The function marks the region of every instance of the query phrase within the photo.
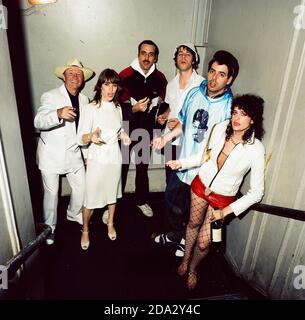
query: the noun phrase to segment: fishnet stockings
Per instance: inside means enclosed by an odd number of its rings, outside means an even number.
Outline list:
[[[189,270],[194,271],[198,265],[201,260],[206,256],[209,250],[210,238],[210,216],[212,212],[209,208],[209,203],[203,199],[197,196],[195,193],[191,192],[191,199],[190,218],[186,230],[186,236],[185,251],[183,260],[177,272],[181,275],[185,274],[187,270],[189,264]],[[192,256],[192,250],[196,241],[196,243]]]

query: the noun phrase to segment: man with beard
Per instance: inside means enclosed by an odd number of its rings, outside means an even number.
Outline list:
[[[230,118],[231,105],[232,99],[232,93],[230,88],[238,74],[239,70],[238,60],[230,53],[221,49],[215,53],[208,65],[208,69],[207,80],[203,80],[199,87],[193,88],[188,94],[179,113],[178,117],[179,121],[173,130],[160,137],[153,140],[153,148],[158,149],[162,149],[169,141],[183,133],[183,137],[180,155],[177,159],[189,157],[196,154],[201,150],[203,151],[208,137],[214,125]],[[165,192],[165,222],[167,226],[167,232],[159,235],[155,238],[155,242],[162,244],[173,243],[177,244],[176,256],[181,257],[184,255],[185,229],[189,216],[190,202],[190,186],[192,181],[198,172],[198,168],[191,168],[191,169],[179,171],[172,175]]]

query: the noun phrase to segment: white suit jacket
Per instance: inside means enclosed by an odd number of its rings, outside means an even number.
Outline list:
[[[71,101],[64,84],[61,87],[48,91],[41,96],[41,105],[39,108],[34,120],[34,127],[40,130],[40,136],[37,149],[37,163],[40,170],[52,173],[63,174],[75,171],[84,166],[79,145],[77,143],[75,123],[58,118],[57,114],[57,110],[65,106],[72,106]],[[79,93],[79,99],[80,113],[83,106],[87,104],[89,100],[85,95]]]
[[[264,170],[265,166],[264,161],[265,150],[263,144],[253,136],[250,140],[243,144],[241,143],[236,146],[229,155],[222,168],[218,171],[217,164],[217,158],[224,145],[226,136],[226,130],[229,120],[227,120],[216,125],[212,134],[209,147],[212,149],[210,160],[202,164],[203,151],[188,158],[180,159],[182,170],[196,166],[200,166],[199,175],[200,179],[205,186],[209,186],[211,190],[216,193],[229,196],[233,196],[237,193],[245,175],[250,169],[250,188],[245,195],[230,204],[235,215],[238,215],[255,203],[262,199],[264,192]]]

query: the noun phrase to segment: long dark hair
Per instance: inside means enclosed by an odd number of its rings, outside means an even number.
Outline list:
[[[98,80],[95,86],[94,91],[96,92],[94,97],[92,101],[96,103],[98,105],[100,105],[102,97],[101,98],[102,86],[105,82],[111,82],[109,83],[117,84],[118,88],[114,97],[113,101],[117,107],[118,105],[118,96],[121,89],[120,80],[120,78],[116,71],[112,69],[107,68],[100,73]]]
[[[231,113],[232,117],[235,106],[236,107],[241,110],[242,110],[250,117],[253,122],[243,135],[242,139],[245,142],[250,139],[253,133],[254,133],[255,138],[261,140],[265,132],[263,128],[263,117],[264,101],[261,97],[251,94],[246,94],[242,95],[235,96],[232,102]],[[233,133],[232,125],[230,120],[226,132],[226,139],[228,140]]]

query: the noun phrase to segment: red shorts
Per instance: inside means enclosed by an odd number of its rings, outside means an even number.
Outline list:
[[[236,196],[226,196],[218,194],[211,192],[211,194],[207,196],[205,194],[205,190],[206,188],[199,178],[198,174],[194,179],[191,184],[191,190],[199,197],[207,201],[213,208],[217,208],[222,209],[229,205],[236,200]]]

